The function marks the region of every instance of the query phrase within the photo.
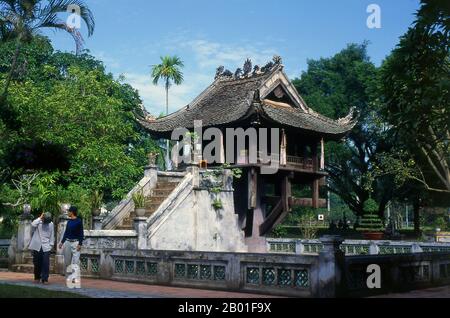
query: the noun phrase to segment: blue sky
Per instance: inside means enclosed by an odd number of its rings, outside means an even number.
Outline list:
[[[151,83],[150,75],[151,65],[158,63],[161,55],[179,55],[184,62],[185,81],[183,85],[172,88],[170,94],[170,112],[174,111],[187,104],[212,82],[216,68],[221,64],[233,71],[242,65],[247,56],[258,64],[265,64],[275,54],[282,56],[286,72],[292,79],[306,70],[307,60],[332,56],[351,42],[360,43],[366,40],[370,41],[369,54],[377,66],[398,42],[398,38],[404,34],[414,19],[414,14],[419,7],[419,0],[277,0],[85,0],[95,15],[96,25],[95,35],[86,39],[85,48],[105,63],[107,70],[118,76],[123,74],[128,82],[139,91],[146,107],[152,114],[159,115],[164,109],[164,91],[162,85],[157,87]],[[382,29],[369,29],[365,23],[369,15],[366,11],[368,4],[377,3],[381,9]],[[45,31],[57,50],[74,51],[73,39],[63,34]],[[86,29],[83,25],[81,32],[85,34]]]

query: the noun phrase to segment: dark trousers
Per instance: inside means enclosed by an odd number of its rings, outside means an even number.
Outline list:
[[[34,274],[35,281],[36,280],[40,280],[44,282],[48,282],[49,274],[50,256],[50,252],[43,252],[42,247],[41,249],[38,253],[38,251],[33,251]]]

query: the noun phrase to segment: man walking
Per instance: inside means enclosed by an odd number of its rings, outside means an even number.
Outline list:
[[[42,282],[44,284],[48,284],[50,261],[50,252],[52,249],[55,241],[54,234],[54,225],[52,221],[52,215],[49,213],[43,213],[40,217],[32,222],[32,226],[34,231],[29,247],[29,249],[33,251],[34,279],[36,283]]]
[[[79,270],[80,253],[84,237],[83,223],[81,218],[78,217],[78,210],[76,206],[71,206],[68,211],[68,215],[69,219],[67,223],[63,237],[59,245],[59,249],[64,248],[63,250],[65,267],[67,269],[69,265],[76,265]],[[74,270],[72,267],[72,271]]]

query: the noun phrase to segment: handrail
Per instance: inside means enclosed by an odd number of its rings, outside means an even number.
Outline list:
[[[144,195],[146,196],[150,195],[150,191],[151,191],[150,187],[152,182],[157,182],[153,178],[149,176],[145,176],[127,195],[124,200],[121,201],[111,212],[103,221],[102,228],[106,230],[111,230],[121,222],[123,218],[125,218],[134,208],[134,203],[132,199],[133,194],[142,189],[144,189]]]

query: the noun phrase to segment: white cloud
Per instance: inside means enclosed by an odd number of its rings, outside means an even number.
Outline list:
[[[211,67],[215,68],[221,65],[231,69],[241,66],[246,59],[249,58],[256,64],[264,64],[270,60],[277,52],[276,50],[259,45],[259,46],[252,45],[232,44],[226,44],[204,40],[194,40],[190,41],[181,42],[180,45],[193,51],[200,68],[206,69]]]
[[[130,73],[125,73],[125,82],[126,82],[139,91],[140,96],[143,100],[146,108],[151,114],[158,116],[166,111],[165,101],[166,95],[164,86],[162,83],[156,86],[152,82],[150,74]],[[180,85],[173,85],[169,91],[169,114],[187,105],[198,95],[199,91],[206,88],[209,84],[211,77],[200,74],[186,74],[184,83]]]
[[[113,69],[119,69],[121,66],[120,62],[116,59],[110,56],[103,51],[96,51],[98,52],[93,52],[91,53],[94,57],[103,62],[106,67]]]
[[[254,64],[264,65],[278,52],[266,46],[262,43],[256,45],[244,45],[237,43],[228,44],[205,40],[206,39],[186,40],[185,36],[181,36],[169,38],[162,46],[166,46],[171,51],[182,51],[184,61],[189,60],[189,63],[184,70],[185,79],[182,85],[173,85],[169,92],[169,112],[171,113],[189,104],[197,96],[213,82],[216,68],[221,65],[233,72],[238,67],[242,67],[245,59],[250,58]],[[165,91],[162,83],[157,86],[153,85],[149,72],[144,73],[136,72],[125,72],[124,75],[128,83],[138,90],[146,108],[152,114],[157,116],[161,113],[165,112]]]

